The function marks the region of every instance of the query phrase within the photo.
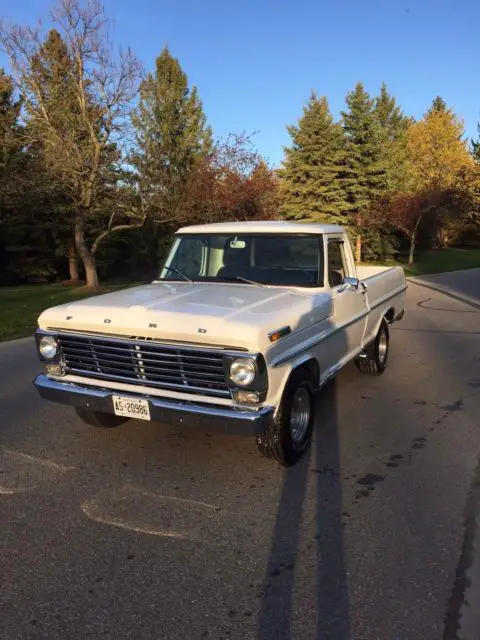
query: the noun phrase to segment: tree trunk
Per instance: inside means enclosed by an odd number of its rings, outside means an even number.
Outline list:
[[[362,238],[360,234],[357,237],[356,241],[355,258],[357,263],[361,263],[362,251]]]
[[[408,265],[412,265],[414,261],[414,257],[416,238],[416,231],[417,230],[413,231],[410,240],[410,248],[409,252]]]
[[[363,221],[361,213],[357,213],[356,220],[357,234],[355,250],[355,261],[360,264],[362,257],[362,227]]]
[[[423,214],[420,214],[416,221],[410,237],[410,246],[408,262],[409,265],[412,265],[414,261],[414,256],[416,244],[417,233],[420,222]]]
[[[77,256],[77,253],[74,242],[69,246],[68,252],[69,270],[69,284],[78,284],[79,280],[79,276]]]
[[[75,223],[75,243],[78,254],[83,262],[86,278],[86,287],[93,289],[97,289],[99,286],[99,282],[95,260],[85,241],[84,218],[82,212],[78,212]]]

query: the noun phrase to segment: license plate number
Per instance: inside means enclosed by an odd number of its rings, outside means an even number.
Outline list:
[[[115,395],[112,397],[113,403],[113,407],[115,415],[137,419],[146,420],[150,420],[150,414],[149,403],[147,400],[137,399]]]

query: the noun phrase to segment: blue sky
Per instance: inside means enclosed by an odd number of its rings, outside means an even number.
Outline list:
[[[166,43],[180,61],[192,84],[197,85],[210,123],[218,136],[241,131],[258,132],[254,138],[257,148],[276,166],[283,156],[282,147],[290,141],[285,126],[297,120],[312,88],[327,96],[335,116],[343,107],[345,94],[360,79],[371,93],[377,93],[383,79],[408,115],[420,117],[436,95],[441,95],[464,120],[468,137],[476,134],[477,121],[480,117],[480,48],[477,43],[480,7],[477,0],[229,0],[105,0],[106,13],[113,19],[113,39],[116,44],[131,45],[147,68],[152,69],[155,58]],[[0,0],[3,15],[12,21],[33,22],[40,16],[48,20],[49,0],[19,0],[15,3]]]

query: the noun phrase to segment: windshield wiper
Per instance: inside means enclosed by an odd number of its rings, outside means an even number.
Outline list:
[[[229,276],[227,279],[238,281],[258,286],[264,288],[268,288],[268,285],[242,277],[238,276]]]
[[[179,275],[184,278],[184,280],[189,282],[190,283],[194,283],[194,281],[177,268],[169,266],[166,266],[162,268],[166,269],[165,270],[173,272]]]

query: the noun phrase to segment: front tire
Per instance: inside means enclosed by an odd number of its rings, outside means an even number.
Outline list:
[[[82,407],[74,407],[78,416],[84,423],[97,428],[114,428],[122,424],[128,420],[128,418],[119,417],[113,414],[91,411]]]
[[[293,372],[286,389],[279,409],[272,422],[263,434],[257,436],[257,445],[260,452],[264,457],[273,459],[283,466],[293,466],[306,450],[310,442],[314,425],[316,408],[314,383],[311,373],[306,369],[300,369]]]
[[[357,367],[361,372],[369,375],[378,376],[382,374],[385,370],[387,365],[389,349],[389,330],[387,320],[383,319],[374,342],[368,347],[364,351],[356,360]]]

